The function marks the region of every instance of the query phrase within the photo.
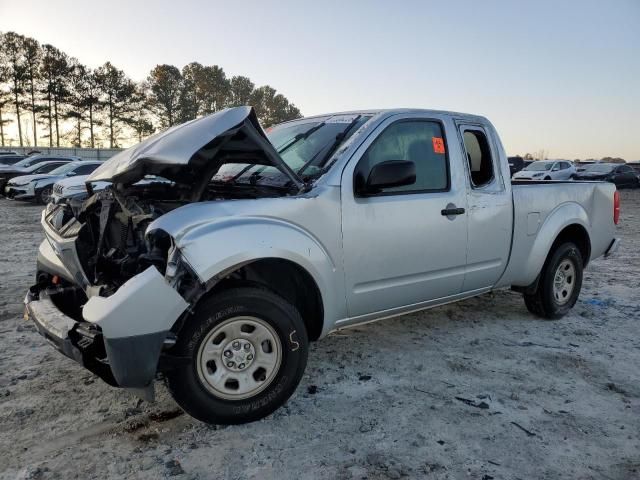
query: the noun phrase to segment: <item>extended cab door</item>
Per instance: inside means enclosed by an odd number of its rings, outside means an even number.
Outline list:
[[[511,247],[513,216],[513,206],[510,181],[503,180],[509,176],[508,162],[503,149],[492,127],[487,124],[477,124],[458,121],[458,135],[464,151],[468,189],[468,230],[467,263],[463,292],[469,292],[490,287],[496,284],[506,268]]]
[[[343,172],[341,189],[342,195],[342,219],[344,262],[349,316],[354,317],[424,302],[460,293],[462,286],[466,261],[467,229],[467,197],[460,150],[452,121],[446,117],[427,117],[417,114],[393,115],[380,124],[355,153]],[[364,194],[359,192],[375,165],[392,160],[407,160],[415,163],[416,179],[413,184],[381,189],[377,192]],[[452,139],[445,132],[446,124]]]

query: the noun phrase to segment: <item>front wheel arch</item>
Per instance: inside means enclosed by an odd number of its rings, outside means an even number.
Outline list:
[[[261,288],[271,291],[282,298],[295,307],[303,318],[310,341],[314,341],[321,337],[324,325],[324,305],[321,290],[312,275],[300,265],[292,261],[280,258],[262,258],[230,269],[223,278],[210,287],[206,294],[200,299],[198,303],[205,301],[209,297],[226,290],[245,286]]]

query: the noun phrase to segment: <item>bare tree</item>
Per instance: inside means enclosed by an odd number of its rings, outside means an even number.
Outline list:
[[[59,117],[58,106],[62,104],[67,96],[66,81],[70,69],[69,60],[66,54],[50,44],[46,44],[42,46],[42,60],[40,65],[41,89],[41,93],[46,103],[44,107],[46,125],[48,132],[49,144],[50,148],[54,143],[54,124],[56,133],[56,146],[60,146],[59,121]]]
[[[120,125],[125,122],[127,116],[131,110],[130,102],[135,92],[135,84],[125,75],[123,71],[118,69],[109,62],[107,62],[96,70],[96,78],[101,94],[101,103],[105,110],[106,120],[106,124],[109,135],[109,142],[110,148],[117,147],[120,130]]]
[[[137,85],[131,104],[132,110],[127,121],[129,125],[134,131],[139,142],[140,142],[147,136],[152,134],[155,130],[150,117],[151,115],[149,101],[146,90],[146,84],[142,83]]]
[[[4,50],[3,46],[4,38],[4,34],[0,33],[0,144],[3,148],[5,145],[5,136],[4,127],[11,121],[5,117],[4,113],[7,107],[11,102],[11,98],[9,90],[8,82],[10,78],[10,73],[8,65],[4,58]]]
[[[22,46],[24,61],[26,86],[29,96],[28,106],[32,116],[33,138],[34,146],[38,146],[37,121],[36,116],[39,110],[39,107],[36,101],[36,86],[40,76],[40,64],[42,56],[42,52],[39,44],[35,39],[28,37],[23,37],[22,42]]]
[[[255,87],[254,83],[247,77],[241,76],[233,76],[230,81],[230,93],[228,101],[228,106],[235,106],[250,105],[252,96]]]
[[[74,125],[70,136],[72,145],[78,147],[82,147],[82,135],[85,128],[84,123],[86,119],[85,102],[88,88],[87,83],[88,72],[86,67],[78,62],[76,58],[72,58],[70,62],[70,71],[68,77],[68,85],[69,93],[66,110],[64,114],[64,118],[71,121]]]
[[[69,141],[75,145],[87,144],[95,148],[99,136],[107,135],[111,148],[134,133],[139,140],[153,131],[156,124],[166,127],[229,107],[250,104],[254,105],[262,122],[269,125],[301,116],[300,111],[272,87],[264,86],[257,89],[248,77],[238,76],[228,79],[223,68],[217,65],[207,66],[194,62],[185,65],[182,71],[171,65],[158,65],[152,70],[143,86],[138,87],[121,71],[108,62],[93,71],[50,44],[41,45],[34,39],[12,32],[0,33],[0,144],[4,146],[7,141],[6,124],[16,122],[19,145],[37,145],[47,139],[50,147]],[[69,126],[73,129],[65,133]]]
[[[267,127],[285,121],[302,117],[299,109],[292,104],[281,94],[276,93],[276,90],[267,85],[258,88],[254,90],[251,96],[251,103],[254,107],[257,115],[263,125]]]
[[[4,35],[2,49],[9,73],[10,85],[10,91],[13,97],[13,101],[18,129],[19,143],[22,148],[24,143],[23,141],[21,119],[21,96],[24,90],[26,75],[26,70],[22,46],[24,37],[14,32],[8,32]]]
[[[158,65],[151,71],[146,83],[149,93],[149,100],[151,105],[159,119],[162,127],[169,127],[173,125],[179,117],[180,98],[182,93],[183,79],[181,73],[175,66],[163,64],[164,65]]]
[[[84,104],[85,109],[86,107],[89,125],[90,147],[95,149],[95,142],[96,136],[95,131],[95,127],[101,123],[98,119],[97,115],[101,112],[100,93],[100,87],[98,78],[96,75],[95,71],[89,71],[87,68],[86,73],[86,78]]]

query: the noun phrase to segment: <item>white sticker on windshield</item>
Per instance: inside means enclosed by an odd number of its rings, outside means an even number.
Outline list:
[[[343,123],[347,124],[352,122],[357,116],[358,115],[339,115],[337,116],[332,117],[324,122],[327,124],[336,123]]]

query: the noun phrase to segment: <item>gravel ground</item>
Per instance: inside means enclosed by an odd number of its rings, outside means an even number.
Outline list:
[[[528,314],[518,293],[502,291],[433,310],[371,324],[335,334],[312,346],[305,377],[289,403],[267,419],[248,425],[229,427],[204,425],[182,414],[160,385],[157,403],[149,404],[110,387],[51,348],[22,317],[22,299],[33,278],[37,246],[42,237],[38,220],[41,209],[0,199],[0,469],[0,478],[143,478],[324,478],[532,479],[640,479],[640,190],[622,192],[623,212],[619,231],[625,242],[614,259],[594,261],[587,270],[581,297],[570,315],[559,321],[543,321]]]

